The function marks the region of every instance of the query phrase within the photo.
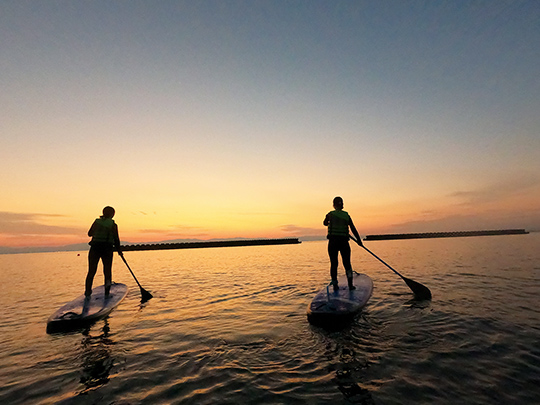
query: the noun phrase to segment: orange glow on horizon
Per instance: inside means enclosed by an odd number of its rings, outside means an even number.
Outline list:
[[[323,193],[319,191],[306,200],[301,188],[296,192],[281,193],[273,198],[241,193],[233,187],[229,193],[222,192],[218,198],[197,199],[195,195],[165,199],[157,194],[139,194],[137,199],[127,198],[128,194],[119,194],[99,205],[85,201],[83,197],[91,192],[72,196],[72,205],[63,207],[63,214],[57,214],[57,207],[36,203],[41,209],[25,207],[30,212],[41,212],[36,214],[0,212],[0,246],[11,247],[44,247],[88,243],[87,232],[93,220],[99,216],[103,206],[111,204],[116,208],[115,220],[119,227],[121,242],[126,243],[147,243],[181,239],[280,238],[284,237],[325,236],[326,230],[322,223],[325,214],[332,209],[331,203],[334,193]],[[345,210],[350,213],[360,234],[493,229],[534,227],[538,222],[537,202],[540,197],[540,190],[532,188],[527,194],[511,194],[505,198],[490,199],[480,193],[457,197],[451,196],[423,198],[409,196],[393,202],[388,196],[367,198],[364,194],[341,194],[345,200]]]

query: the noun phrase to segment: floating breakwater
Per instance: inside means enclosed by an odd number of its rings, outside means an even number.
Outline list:
[[[494,230],[472,231],[441,232],[423,233],[388,234],[372,235],[366,235],[365,240],[382,240],[405,239],[428,238],[437,238],[460,237],[480,236],[501,235],[524,234],[530,233],[522,229],[505,229],[503,230]]]
[[[236,240],[214,241],[189,242],[173,243],[134,244],[121,246],[123,251],[138,251],[155,250],[178,249],[208,248],[223,247],[255,246],[272,245],[297,244],[301,243],[298,238],[281,238],[279,239],[256,239]]]

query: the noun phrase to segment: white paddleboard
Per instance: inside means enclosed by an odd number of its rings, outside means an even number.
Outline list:
[[[112,283],[109,296],[105,298],[105,290],[103,285],[94,288],[90,297],[86,298],[84,294],[72,301],[64,305],[49,317],[47,324],[47,332],[50,333],[80,328],[105,317],[120,304],[127,294],[128,288],[125,284],[117,283]]]
[[[371,296],[373,288],[373,283],[370,277],[364,274],[354,273],[353,278],[353,283],[356,288],[355,290],[349,290],[346,275],[341,275],[338,279],[339,289],[335,292],[332,285],[322,288],[313,299],[308,307],[307,313],[308,321],[313,324],[326,324],[330,325],[344,322],[353,318],[366,304]]]

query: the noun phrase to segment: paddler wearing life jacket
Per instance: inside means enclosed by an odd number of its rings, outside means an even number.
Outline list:
[[[349,243],[349,229],[353,234],[361,246],[361,239],[356,228],[353,223],[352,219],[348,213],[343,210],[344,205],[342,197],[334,197],[333,204],[334,210],[329,212],[325,217],[323,224],[328,227],[327,240],[328,238],[328,252],[330,260],[330,273],[333,287],[336,292],[339,289],[337,276],[338,264],[338,257],[340,252],[348,281],[348,286],[350,290],[354,290],[353,279],[353,272],[351,262],[351,251]]]
[[[116,248],[119,255],[124,256],[121,250],[118,227],[113,219],[115,212],[113,207],[108,206],[103,209],[103,215],[96,219],[93,223],[88,232],[88,236],[92,238],[88,245],[91,245],[88,256],[88,271],[85,283],[85,297],[91,297],[93,280],[97,270],[100,258],[103,265],[105,291],[105,296],[108,297],[112,281],[112,271],[113,253]]]

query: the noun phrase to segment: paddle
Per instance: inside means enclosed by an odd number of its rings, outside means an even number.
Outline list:
[[[122,259],[138,285],[140,289],[141,295],[141,302],[145,302],[154,297],[153,296],[153,295],[142,287],[135,276],[127,262],[123,255],[120,255]]]
[[[423,300],[428,300],[432,298],[430,290],[425,286],[417,282],[402,275],[381,259],[373,253],[351,235],[350,234],[350,238],[354,241],[360,246],[362,247],[369,253],[376,258],[390,269],[396,274],[401,277],[413,292],[416,298]]]

